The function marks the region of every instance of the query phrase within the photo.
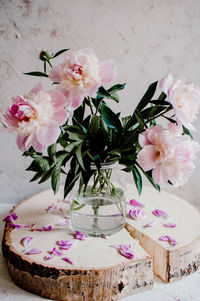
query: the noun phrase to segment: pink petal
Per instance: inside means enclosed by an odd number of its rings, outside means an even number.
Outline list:
[[[67,257],[63,257],[62,260],[63,260],[73,265],[74,265],[74,262],[72,260]]]
[[[63,255],[63,253],[57,249],[56,248],[55,246],[52,251],[52,254],[56,255],[54,256],[59,256]]]
[[[60,90],[56,89],[52,90],[51,90],[48,92],[52,99],[52,104],[53,102],[54,107],[57,111],[57,109],[62,109],[66,106],[67,100],[65,96]]]
[[[48,212],[50,212],[56,209],[56,205],[54,204],[50,205],[46,210]]]
[[[32,237],[26,236],[28,237],[24,237],[22,240],[22,244],[25,248],[26,247],[32,242],[33,242],[34,238]]]
[[[16,141],[18,148],[22,151],[26,150],[27,149],[26,147],[28,136],[19,135],[18,133]]]
[[[176,224],[172,223],[168,222],[170,223],[164,224],[165,227],[172,228],[176,227]]]
[[[66,110],[62,109],[62,110],[57,111],[54,113],[53,120],[59,124],[60,125],[64,124],[69,116],[69,114]]]
[[[157,209],[152,212],[156,217],[167,218],[168,216],[169,215],[165,212],[161,210]]]
[[[29,94],[36,94],[43,90],[42,84],[40,83],[38,83],[30,92]]]
[[[53,229],[52,225],[50,225],[42,228],[44,232],[45,231],[52,231]]]
[[[73,246],[78,243],[76,242],[78,241],[71,241],[65,240],[61,240],[56,243],[60,246],[60,249],[67,250],[68,250]]]
[[[152,221],[146,224],[144,227],[152,227],[156,225],[157,221],[158,220],[153,220],[155,221]]]
[[[24,254],[28,255],[39,254],[43,252],[41,250],[36,248],[32,248],[32,249],[26,251]]]
[[[161,241],[169,241],[169,236],[163,236],[158,239]]]
[[[140,220],[145,218],[146,214],[142,209],[131,209],[129,212],[129,216],[133,219],[137,220],[140,219]]]
[[[74,239],[83,240],[88,239],[88,236],[78,231],[75,231],[74,238]]]
[[[43,145],[43,144],[39,142],[36,135],[33,135],[32,141],[31,144],[32,142],[32,147],[33,147],[35,151],[42,153],[46,150],[47,147]]]
[[[8,214],[3,220],[3,221],[11,223],[12,222],[18,218],[17,214],[13,212],[13,213]]]
[[[168,241],[169,244],[173,246],[176,246],[177,245],[177,241],[169,236],[163,236],[158,239],[161,241]]]
[[[39,134],[37,136],[38,141],[44,146],[46,146],[46,147],[56,142],[60,134],[60,130],[59,126],[56,122],[52,121],[50,121],[44,128],[40,130]]]
[[[152,173],[153,178],[156,183],[160,185],[166,184],[168,182],[169,178],[167,171],[167,168],[166,170],[163,164],[158,164],[155,168]]]
[[[56,256],[52,253],[48,255],[43,259],[47,260],[50,260],[54,258]]]
[[[13,223],[9,224],[9,226],[14,228],[15,229],[19,229],[23,228],[23,226],[19,224],[16,224]]]
[[[116,67],[115,63],[113,59],[109,59],[102,61],[100,64],[100,77],[103,84],[106,83],[111,82],[116,76]]]
[[[159,81],[159,86],[162,91],[163,91],[168,97],[170,93],[170,89],[172,86],[173,82],[173,78],[171,74],[170,74],[166,76]]]
[[[58,65],[52,68],[50,72],[49,77],[53,82],[59,82],[61,81],[60,72],[61,64]]]
[[[137,207],[143,207],[145,206],[141,203],[135,200],[136,199],[131,199],[130,201],[130,205]]]
[[[134,256],[133,251],[131,249],[131,245],[129,245],[123,244],[125,245],[120,244],[118,245],[113,245],[113,247],[117,248],[121,254],[122,255],[129,259],[132,259]]]
[[[137,161],[141,167],[145,170],[143,171],[148,171],[156,167],[156,157],[158,153],[155,146],[151,145],[147,145],[142,149],[140,150],[137,157]]]

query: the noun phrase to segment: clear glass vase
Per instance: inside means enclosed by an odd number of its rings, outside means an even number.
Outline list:
[[[120,169],[118,164],[114,163],[103,163],[98,171],[95,165],[92,166],[92,175],[86,187],[80,179],[73,191],[71,206],[71,221],[73,229],[93,236],[99,236],[110,235],[118,231],[124,227],[125,223],[125,204],[123,186],[120,180]]]

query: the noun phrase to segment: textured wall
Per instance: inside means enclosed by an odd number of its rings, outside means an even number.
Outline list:
[[[99,58],[113,57],[118,65],[118,75],[117,82],[127,82],[127,88],[121,94],[120,109],[126,114],[133,110],[137,102],[144,92],[149,83],[158,79],[169,72],[177,76],[183,75],[191,82],[199,84],[200,80],[200,70],[199,66],[200,56],[200,0],[139,0],[60,0],[56,1],[44,0],[0,0],[0,103],[1,113],[10,101],[11,96],[28,91],[38,80],[21,74],[36,69],[40,67],[40,61],[36,59],[40,50],[45,48],[54,51],[62,48],[69,47],[73,50],[88,47],[94,48]],[[27,159],[21,158],[20,153],[15,144],[15,136],[8,133],[7,129],[0,127],[0,202],[15,202],[49,186],[49,183],[39,185],[28,182],[32,174],[24,171],[28,164]],[[200,164],[200,159],[195,172],[185,187],[175,190],[175,193],[183,196],[200,208],[200,188],[199,184]],[[195,124],[198,129],[194,137],[200,142],[200,124]]]

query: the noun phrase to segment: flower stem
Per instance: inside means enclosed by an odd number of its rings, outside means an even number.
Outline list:
[[[144,123],[145,125],[154,120],[158,118],[159,117],[163,116],[164,117],[163,115],[168,112],[172,110],[174,108],[170,107],[168,108],[163,112],[152,118],[145,122]]]
[[[92,114],[94,114],[93,107],[92,109],[92,104],[91,97],[88,97],[89,104],[90,108]]]

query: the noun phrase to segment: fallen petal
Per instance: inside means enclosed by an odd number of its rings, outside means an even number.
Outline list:
[[[33,242],[34,238],[32,237],[26,236],[28,237],[24,237],[22,240],[22,244],[25,248],[26,247],[32,242]]]
[[[73,261],[67,257],[63,257],[62,260],[63,260],[73,265],[74,265]]]
[[[145,218],[146,217],[146,213],[141,209],[131,209],[129,212],[129,216],[133,219],[138,220],[136,219],[140,219],[140,220]]]
[[[131,199],[130,201],[130,205],[137,207],[143,207],[145,206],[141,203],[135,200],[136,199]]]
[[[77,244],[77,241],[71,241],[65,240],[61,240],[56,243],[60,246],[60,249],[67,250],[69,250],[73,245]]]
[[[177,245],[177,241],[169,236],[163,236],[158,239],[161,241],[168,241],[168,243],[172,246],[176,246]]]
[[[152,212],[156,217],[167,218],[168,216],[169,215],[165,212],[161,210],[157,209]]]
[[[170,223],[164,224],[165,227],[172,228],[176,227],[176,224],[172,223],[168,222]]]
[[[3,220],[3,221],[11,223],[18,218],[17,214],[15,213],[11,213],[7,215]]]
[[[59,251],[59,250],[54,247],[52,251],[52,254],[56,255],[54,256],[59,256],[63,255],[63,253]]]
[[[52,231],[53,229],[52,225],[48,225],[50,226],[43,227],[42,230],[45,231]]]
[[[134,256],[133,251],[131,249],[131,245],[123,244],[125,245],[119,244],[117,245],[112,245],[112,247],[114,247],[118,249],[121,254],[122,255],[129,259],[132,259]]]
[[[64,221],[57,224],[55,225],[60,226],[68,226],[70,223],[70,221],[66,219],[65,221],[64,219]]]
[[[157,220],[153,220],[155,221],[152,221],[146,224],[144,227],[152,227],[156,225],[157,224]]]
[[[75,231],[74,238],[75,239],[81,240],[85,240],[89,238],[88,236],[78,231]]]
[[[41,250],[36,248],[32,248],[32,249],[25,251],[24,255],[25,254],[28,255],[39,254],[43,252]]]
[[[43,259],[47,260],[50,260],[54,258],[55,255],[52,253],[48,255]]]
[[[56,205],[54,204],[53,204],[46,209],[48,213],[49,212],[50,212],[56,209]]]
[[[169,238],[171,237],[167,236],[163,236],[158,239],[161,241],[169,241]]]

